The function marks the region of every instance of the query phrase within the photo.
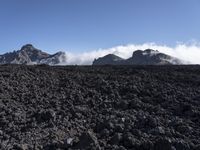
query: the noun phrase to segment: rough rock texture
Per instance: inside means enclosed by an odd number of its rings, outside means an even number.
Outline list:
[[[189,150],[200,150],[200,144],[200,66],[140,66],[90,67],[51,67],[43,65],[37,66],[4,65],[0,67],[0,149],[17,149],[21,150],[32,149],[68,149],[109,150],[113,149],[120,150]]]

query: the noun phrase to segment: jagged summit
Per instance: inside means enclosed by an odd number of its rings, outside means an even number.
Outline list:
[[[134,51],[132,57],[142,56],[143,55],[147,55],[152,56],[157,54],[160,52],[158,50],[148,49],[144,50],[145,51],[141,50],[138,50]]]
[[[114,54],[109,54],[103,57],[98,58],[93,61],[93,65],[166,65],[177,64],[181,64],[185,63],[185,62],[179,59],[166,54],[162,53],[157,50],[149,49],[145,49],[147,50],[139,50],[133,51],[133,53],[131,57],[127,59],[124,59]],[[62,65],[67,63],[67,60],[65,52],[60,51],[54,54],[50,54],[42,50],[38,49],[31,44],[27,44],[23,46],[22,46],[20,50],[15,51],[7,53],[0,55],[0,64],[28,64],[26,65],[37,64],[59,65],[63,64]]]
[[[21,50],[31,50],[36,48],[31,44],[25,44],[27,45],[23,45],[21,48]]]
[[[147,50],[137,50],[133,52],[132,57],[131,57],[127,59],[117,59],[117,61],[113,61],[113,58],[110,56],[121,58],[115,55],[111,54],[110,54],[103,57],[99,58],[95,60],[94,59],[93,65],[165,65],[178,64],[182,64],[183,61],[179,59],[163,53],[161,53],[157,50],[149,49],[145,49]]]
[[[65,53],[63,52],[59,52],[52,55],[45,52],[36,48],[31,44],[27,44],[23,46],[22,46],[20,50],[15,51],[1,55],[0,56],[0,64],[41,64],[56,65],[64,62],[65,61]]]

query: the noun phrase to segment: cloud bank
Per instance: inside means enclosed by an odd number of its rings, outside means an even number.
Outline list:
[[[102,57],[108,54],[114,54],[126,59],[132,56],[132,53],[136,50],[144,50],[149,48],[152,49],[157,50],[160,52],[173,56],[186,61],[189,63],[194,64],[200,64],[200,44],[196,43],[190,44],[182,44],[180,43],[175,46],[176,47],[171,47],[164,45],[160,45],[153,43],[145,43],[143,44],[132,44],[120,46],[112,47],[113,48],[104,49],[92,50],[92,51],[75,54],[74,53],[66,52],[66,65],[91,65],[94,59],[97,58]]]

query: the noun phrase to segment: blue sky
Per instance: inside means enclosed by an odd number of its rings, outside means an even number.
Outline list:
[[[0,53],[13,50],[18,49],[23,45],[27,43],[32,43],[37,47],[48,51],[52,53],[58,50],[67,50],[71,52],[80,52],[103,48],[107,48],[119,45],[134,44],[141,44],[149,42],[154,42],[158,44],[165,44],[169,46],[174,46],[178,42],[186,42],[192,40],[200,40],[200,0],[0,0]]]

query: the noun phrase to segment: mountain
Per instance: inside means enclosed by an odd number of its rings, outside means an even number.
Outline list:
[[[179,59],[163,53],[158,52],[160,51],[149,49],[147,49],[143,51],[142,50],[138,50],[134,52],[133,53],[132,57],[126,60],[126,63],[129,65],[133,65],[137,64],[142,65],[159,65],[182,64],[182,60]]]
[[[111,54],[105,56],[94,60],[93,65],[165,65],[182,64],[183,62],[183,61],[179,59],[163,53],[158,52],[160,51],[149,49],[147,49],[143,51],[142,50],[138,50],[134,51],[132,57],[131,57],[127,59],[123,59],[115,55]]]
[[[0,55],[0,64],[25,64],[29,65],[34,64],[42,64],[55,65],[63,63],[65,63],[66,59],[65,57],[66,57],[64,52],[59,52],[52,55],[42,51],[36,48],[32,45],[30,44],[26,44],[19,50],[8,53],[6,53],[2,55]]]
[[[142,50],[138,50],[134,51],[132,56],[128,59],[124,59],[118,56],[113,54],[109,54],[103,57],[98,58],[93,61],[93,65],[164,65],[177,64],[181,64],[184,62],[183,61],[179,59],[163,53],[158,52],[160,51],[149,49],[147,49],[143,51]],[[38,64],[57,65],[66,64],[66,54],[63,52],[58,52],[54,54],[49,54],[41,50],[36,48],[32,45],[30,44],[26,44],[19,50],[7,53],[0,55],[0,64],[24,64],[29,65]]]
[[[120,63],[120,62],[124,60],[125,59],[123,59],[120,57],[113,54],[109,54],[103,57],[101,57],[99,58],[94,60],[93,65],[103,65],[107,64],[112,65],[116,65]]]

